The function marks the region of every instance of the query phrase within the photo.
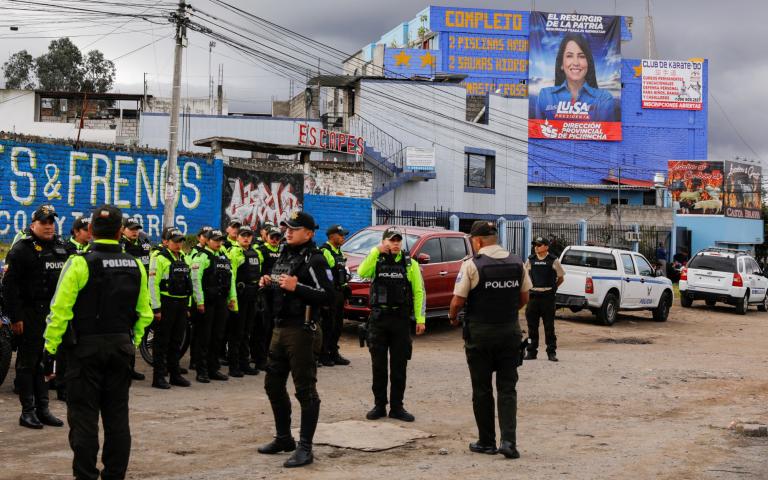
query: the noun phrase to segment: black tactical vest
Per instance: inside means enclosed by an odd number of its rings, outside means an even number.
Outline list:
[[[95,243],[89,251],[83,254],[89,269],[88,281],[78,294],[73,310],[72,326],[77,337],[93,335],[119,334],[123,333],[130,334],[137,319],[136,308],[141,285],[141,272],[135,258],[122,252],[122,246]]]
[[[34,236],[29,236],[20,241],[27,244],[37,255],[38,264],[34,278],[38,284],[30,286],[34,301],[40,303],[49,304],[55,292],[60,274],[69,255],[64,243],[56,236],[52,242],[40,242]]]
[[[519,295],[523,279],[523,266],[519,257],[510,254],[507,258],[496,259],[486,255],[477,255],[472,260],[477,268],[479,275],[479,281],[476,287],[470,291],[467,301],[466,313],[469,321],[476,323],[491,323],[495,324],[516,322],[518,317]]]
[[[266,243],[260,247],[264,260],[263,268],[262,269],[262,274],[270,274],[274,265],[277,261],[280,255],[280,248],[276,251],[271,250]]]
[[[271,284],[272,304],[274,314],[276,319],[287,320],[303,319],[305,314],[306,303],[299,298],[294,292],[288,292],[280,288],[278,282],[280,275],[299,276],[301,269],[308,266],[312,255],[320,251],[312,244],[297,251],[287,248],[282,248],[279,256],[276,262],[272,268],[271,275],[272,280]]]
[[[370,307],[380,307],[385,306],[391,309],[403,308],[408,309],[411,304],[411,288],[410,283],[407,277],[407,269],[411,260],[407,255],[402,254],[400,261],[395,261],[395,255],[384,254],[380,254],[379,258],[376,265],[375,274],[370,289]]]
[[[166,249],[162,249],[159,254],[166,258],[171,262],[168,274],[168,279],[161,280],[160,285],[161,291],[173,296],[188,296],[192,294],[192,286],[190,268],[181,255],[179,255],[179,259],[174,259],[172,253]]]
[[[553,267],[556,258],[551,254],[548,254],[544,259],[540,259],[534,254],[528,258],[530,266],[530,276],[534,288],[556,288],[557,282],[557,274]]]
[[[252,293],[258,289],[258,284],[261,277],[261,264],[258,252],[251,248],[243,250],[244,258],[243,264],[238,267],[236,281],[238,292],[247,291],[248,293]]]
[[[217,254],[205,249],[202,253],[208,256],[210,263],[208,268],[203,272],[202,283],[204,294],[208,297],[227,297],[231,287],[232,274],[230,261],[222,249]]]
[[[149,269],[150,259],[150,255],[152,247],[150,243],[140,237],[134,242],[124,238],[123,241],[125,252],[129,254],[141,262],[147,272]]]
[[[347,261],[343,254],[340,250],[337,252],[326,243],[319,248],[328,251],[333,257],[336,265],[331,269],[333,276],[334,285],[338,290],[348,282],[346,264]]]

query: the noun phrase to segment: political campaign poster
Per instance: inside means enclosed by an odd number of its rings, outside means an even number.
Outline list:
[[[302,210],[304,181],[303,175],[255,171],[230,167],[224,167],[224,183],[222,195],[222,225],[225,226],[232,221],[236,220],[255,229],[260,224],[268,221],[277,225],[282,221],[288,219],[293,210]]]
[[[668,170],[667,185],[673,200],[673,206],[679,215],[723,215],[723,192],[724,166],[723,162],[713,161],[686,161],[668,161]]]
[[[641,63],[642,81],[642,109],[702,110],[703,87],[703,62],[668,60],[659,60],[643,59]]]
[[[612,141],[621,140],[621,61],[620,40],[621,18],[616,16],[532,12],[530,17],[529,116],[529,138],[546,139]]]
[[[762,205],[761,190],[762,170],[761,166],[741,163],[732,161],[726,161],[724,173],[724,215],[731,217],[750,219],[762,219]]]

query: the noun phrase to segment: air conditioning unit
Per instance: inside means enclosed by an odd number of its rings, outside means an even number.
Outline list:
[[[625,241],[630,242],[640,242],[641,240],[641,236],[640,232],[631,231],[627,231],[624,235]]]

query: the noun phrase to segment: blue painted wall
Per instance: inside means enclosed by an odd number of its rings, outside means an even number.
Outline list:
[[[304,194],[304,211],[312,214],[319,227],[316,236],[318,246],[326,241],[326,231],[331,225],[340,224],[352,233],[371,225],[372,213],[372,199],[363,199],[338,196],[318,195],[310,195]]]
[[[533,203],[540,203],[544,201],[544,197],[556,196],[569,197],[571,204],[586,204],[589,197],[600,196],[600,205],[606,205],[610,204],[612,198],[617,198],[617,194],[615,191],[597,190],[590,190],[548,187],[532,187],[528,186],[528,202]],[[628,191],[622,190],[621,195],[622,200],[627,200],[629,205],[643,205],[643,191]]]
[[[91,209],[103,203],[117,204],[127,215],[137,217],[150,237],[158,238],[162,227],[165,170],[167,162],[164,155],[90,148],[74,150],[71,146],[0,139],[0,240],[7,241],[30,223],[32,213],[40,204],[53,204],[59,215],[58,231],[67,236],[77,216],[90,213]],[[209,163],[203,158],[180,157],[179,162],[179,192],[175,222],[183,232],[196,232],[202,225],[216,223],[221,209],[222,168],[220,162]]]
[[[685,227],[692,231],[692,254],[705,248],[717,246],[724,247],[729,243],[738,244],[750,244],[754,245],[764,243],[763,220],[748,220],[719,216],[687,215],[676,215],[675,220],[676,227]]]

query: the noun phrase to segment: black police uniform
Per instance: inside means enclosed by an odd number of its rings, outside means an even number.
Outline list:
[[[334,251],[327,242],[319,248],[326,250],[331,254],[335,262],[334,266],[331,270],[333,276],[334,298],[328,308],[322,310],[323,347],[320,359],[323,365],[348,364],[348,360],[344,359],[339,352],[339,342],[343,327],[345,296],[345,289],[348,282],[346,264],[346,259],[340,251]]]
[[[266,312],[264,307],[265,301],[264,294],[260,292],[259,296],[257,317],[254,323],[254,328],[252,332],[250,348],[251,359],[257,368],[262,370],[266,368],[268,353],[274,327],[274,320],[271,315]],[[280,254],[280,250],[274,251],[267,247],[265,242],[259,248],[263,258],[262,271],[262,275],[269,275]],[[259,328],[262,333],[261,335],[256,334]]]
[[[259,282],[261,278],[261,260],[258,252],[252,248],[243,249],[244,263],[238,267],[235,280],[238,303],[238,312],[231,318],[232,324],[229,332],[228,349],[230,373],[235,372],[250,374],[255,374],[259,371],[250,367],[250,351],[251,337],[256,334],[258,341],[263,342],[264,334],[263,324],[260,312],[257,307],[259,291]],[[258,318],[258,326],[254,324]]]
[[[517,368],[520,360],[520,347],[522,336],[518,320],[519,296],[525,273],[521,260],[514,255],[499,259],[484,255],[477,255],[471,260],[477,268],[480,282],[470,291],[466,305],[465,352],[470,373],[473,393],[472,397],[474,414],[479,434],[478,445],[495,449],[494,400],[492,378],[495,371],[498,399],[498,412],[502,446],[514,449],[516,444],[516,384],[518,380]]]
[[[549,252],[544,259],[539,259],[535,253],[528,258],[530,268],[529,273],[533,286],[530,292],[530,299],[526,309],[526,317],[530,342],[528,347],[529,357],[536,358],[539,342],[539,319],[542,319],[545,333],[546,351],[549,356],[554,355],[556,351],[555,318],[556,307],[555,298],[557,286],[557,273],[553,267],[557,258]]]
[[[140,234],[138,238],[134,241],[130,240],[125,236],[121,240],[124,252],[130,255],[139,261],[144,267],[145,271],[149,272],[150,257],[152,246],[147,237]],[[135,380],[144,380],[145,376],[141,373],[135,370],[135,357],[134,355],[132,367],[132,378]]]
[[[3,295],[5,312],[13,323],[23,320],[23,332],[17,356],[16,369],[16,384],[22,409],[20,424],[34,428],[42,428],[42,424],[54,426],[63,426],[62,422],[54,417],[49,410],[48,384],[45,380],[41,368],[44,341],[43,336],[51,300],[55,291],[58,279],[68,255],[63,241],[56,235],[52,241],[44,241],[36,237],[30,230],[27,236],[16,243],[11,249],[6,258],[7,270],[3,279]]]
[[[265,310],[274,320],[275,326],[270,346],[265,385],[265,389],[272,407],[276,426],[276,436],[273,442],[260,448],[258,452],[271,454],[296,448],[291,432],[291,404],[286,387],[288,375],[292,375],[295,388],[295,395],[301,406],[301,414],[299,448],[284,466],[300,466],[312,461],[312,443],[319,415],[320,400],[316,387],[316,375],[315,350],[319,348],[320,333],[316,327],[321,307],[328,304],[332,298],[333,285],[329,276],[328,263],[311,240],[300,246],[285,245],[271,272],[273,280],[265,295]],[[279,275],[297,276],[298,282],[295,292],[289,292],[280,288],[277,283]],[[314,218],[301,212],[301,217],[307,225],[314,225]]]

